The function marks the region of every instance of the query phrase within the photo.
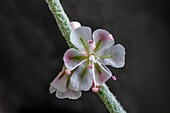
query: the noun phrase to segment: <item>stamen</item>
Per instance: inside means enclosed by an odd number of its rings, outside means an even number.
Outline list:
[[[117,80],[115,76],[112,76],[113,80]]]
[[[88,42],[91,44],[93,44],[93,41],[91,40]]]
[[[111,40],[113,40],[113,37],[110,33],[108,36],[110,39]]]
[[[71,73],[72,72],[68,69],[66,69],[65,71],[69,76]]]
[[[94,50],[96,47],[94,44],[91,44],[91,48]]]
[[[81,52],[83,56],[87,56],[87,52],[84,50]]]
[[[90,70],[92,67],[92,65],[89,65]]]
[[[95,87],[92,87],[92,91],[96,93],[98,92],[99,88]]]
[[[93,66],[92,70],[93,78],[94,87],[96,87],[96,83],[95,76],[94,67],[94,63],[91,65]]]

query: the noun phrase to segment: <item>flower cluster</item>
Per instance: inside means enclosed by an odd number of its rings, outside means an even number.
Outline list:
[[[81,26],[80,23],[76,22],[72,22],[71,25],[73,29],[73,30],[70,35],[70,39],[73,44],[77,47],[77,49],[71,48],[66,51],[63,58],[65,66],[64,65],[62,70],[59,74],[52,82],[50,88],[50,92],[52,93],[56,91],[56,96],[59,98],[63,98],[76,99],[80,97],[81,95],[81,91],[88,91],[92,86],[96,87],[107,81],[111,76],[112,78],[112,73],[111,72],[105,65],[111,65],[112,67],[119,68],[123,67],[125,63],[125,50],[123,46],[119,44],[114,45],[114,39],[112,35],[107,31],[102,29],[98,29],[93,32],[92,37],[91,34],[91,30],[89,27]],[[114,76],[113,78],[116,79]]]

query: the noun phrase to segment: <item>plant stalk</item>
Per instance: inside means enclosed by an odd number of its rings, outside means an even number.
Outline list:
[[[62,33],[62,34],[66,40],[66,41],[71,49],[72,48],[78,49],[71,43],[70,38],[70,34],[72,30],[69,19],[68,18],[65,12],[64,11],[62,6],[59,0],[46,0],[47,4],[48,4],[49,8],[51,11],[58,25],[60,30]]]
[[[111,113],[126,113],[126,112],[120,104],[116,99],[116,98],[110,91],[106,84],[103,83],[99,88],[98,92],[97,93],[105,104],[107,108],[110,112]]]

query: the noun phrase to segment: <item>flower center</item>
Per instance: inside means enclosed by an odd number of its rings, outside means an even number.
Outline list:
[[[89,58],[89,60],[95,63],[96,63],[96,60],[94,55],[90,55]]]

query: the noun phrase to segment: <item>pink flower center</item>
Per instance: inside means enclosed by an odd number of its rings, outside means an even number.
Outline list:
[[[99,36],[100,36],[100,39],[105,40],[106,38],[106,36],[101,32]]]

